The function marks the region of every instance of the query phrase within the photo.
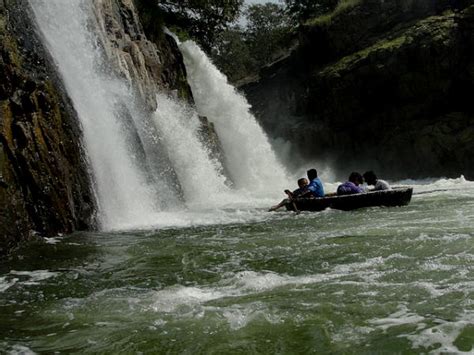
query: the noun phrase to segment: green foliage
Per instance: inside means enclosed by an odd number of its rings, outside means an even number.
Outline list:
[[[309,20],[305,23],[308,25],[326,25],[330,24],[333,18],[338,15],[346,11],[347,10],[352,8],[361,2],[363,0],[339,0],[336,7],[330,12]]]
[[[256,60],[261,63],[268,63],[275,59],[281,50],[287,46],[290,39],[291,32],[289,19],[286,15],[282,6],[274,3],[267,3],[262,5],[253,5],[248,8],[245,13],[248,22],[246,30],[247,40]]]
[[[240,14],[240,9],[244,0],[159,0],[159,7],[165,16],[166,23],[180,27],[187,31],[194,38],[207,50],[211,48],[214,42],[216,36],[227,28],[229,24],[236,20]]]
[[[282,5],[272,3],[250,5],[244,12],[246,26],[236,26],[222,33],[218,39],[212,53],[213,58],[218,67],[227,75],[233,83],[245,77],[256,75],[260,68],[273,61],[287,51],[292,39],[292,31],[289,18]]]
[[[295,22],[296,23],[302,23],[306,21],[311,18],[317,17],[330,12],[334,10],[338,3],[338,0],[284,0],[286,4],[286,9],[288,13]]]
[[[228,28],[228,26],[238,18],[244,0],[135,0],[146,28],[153,33],[159,34],[163,24],[180,32],[186,32],[201,45],[204,49],[209,51],[213,44],[217,35]]]
[[[225,74],[231,82],[236,82],[242,78],[251,75],[257,71],[259,66],[258,63],[253,56],[249,44],[247,40],[245,31],[240,26],[235,26],[221,33],[212,52],[212,56],[213,60],[219,69]]]

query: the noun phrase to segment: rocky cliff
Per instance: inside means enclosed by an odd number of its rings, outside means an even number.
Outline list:
[[[0,0],[0,257],[23,241],[35,237],[51,236],[76,230],[94,228],[96,206],[91,173],[82,147],[80,123],[52,59],[43,45],[27,0]],[[100,29],[100,44],[113,68],[124,77],[138,94],[138,104],[148,115],[157,109],[156,92],[163,91],[192,103],[192,94],[186,80],[186,73],[181,54],[173,38],[165,34],[160,26],[145,33],[133,0],[105,0],[93,2],[96,20]],[[215,135],[211,125],[203,118],[203,129],[209,135]]]
[[[136,8],[135,2],[131,0],[105,0],[94,2],[95,13],[100,29],[101,41],[110,63],[116,70],[122,74],[138,92],[144,103],[149,111],[156,111],[156,93],[165,91],[173,93],[178,97],[192,102],[192,94],[186,78],[186,71],[181,54],[174,39],[163,31],[163,27],[155,28],[151,30],[149,26],[144,28],[142,24],[142,18]]]
[[[101,41],[108,59],[112,66],[128,80],[130,84],[138,93],[137,97],[141,98],[143,108],[150,113],[158,109],[156,99],[158,93],[166,92],[172,96],[181,100],[192,106],[195,104],[190,86],[187,81],[187,75],[182,55],[175,40],[165,28],[165,24],[160,22],[160,14],[154,13],[157,3],[140,0],[104,0],[93,2],[96,16],[102,36]],[[202,141],[206,144],[212,157],[219,160],[224,164],[223,154],[220,142],[213,125],[206,117],[200,117],[200,129]],[[172,166],[168,160],[162,162],[155,172],[159,174],[163,166]],[[157,156],[162,155],[157,151],[148,153]],[[179,180],[178,176],[173,175],[174,183]],[[149,131],[155,128],[148,127]]]
[[[28,3],[22,0],[1,0],[0,5],[0,256],[20,242],[35,236],[48,236],[93,226],[94,201],[86,162],[81,148],[80,129],[74,110],[64,91],[51,59],[43,47],[30,18]]]
[[[266,130],[274,137],[280,137],[293,143],[293,154],[301,154],[304,158],[329,161],[342,178],[353,169],[373,169],[390,178],[467,175],[474,178],[474,107],[471,98],[474,87],[474,6],[471,1],[448,2],[444,1],[365,0],[352,2],[350,6],[308,23],[301,30],[300,47],[286,59],[262,71],[260,80],[243,88]]]

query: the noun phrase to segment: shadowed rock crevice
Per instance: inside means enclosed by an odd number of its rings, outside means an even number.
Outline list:
[[[31,237],[51,236],[76,230],[94,228],[96,207],[91,172],[81,144],[82,132],[78,118],[51,57],[43,45],[27,0],[0,0],[0,255],[4,254],[23,241]],[[152,18],[145,19],[145,32],[133,0],[105,0],[92,3],[95,15],[91,20],[91,28],[96,28],[97,41],[107,61],[104,70],[114,71],[127,81],[134,101],[130,105],[134,112],[118,104],[116,115],[120,115],[126,131],[133,132],[127,138],[133,146],[137,146],[137,162],[149,172],[147,178],[154,183],[154,177],[164,175],[176,185],[176,190],[168,193],[179,195],[180,191],[172,165],[166,155],[166,149],[158,144],[159,134],[152,122],[154,113],[157,109],[156,94],[164,92],[189,104],[194,104],[182,56],[177,45],[171,36],[164,33],[162,26],[155,27],[151,24]],[[202,119],[202,137],[213,159],[223,159],[219,152],[220,143],[211,123]],[[127,129],[126,125],[133,125],[136,129]]]
[[[302,29],[300,47],[287,59],[274,68],[267,68],[260,81],[244,87],[250,102],[254,105],[257,115],[270,135],[293,142],[293,154],[309,159],[329,160],[342,178],[352,169],[377,169],[381,174],[395,178],[466,175],[473,178],[474,137],[471,133],[474,122],[474,107],[470,96],[474,89],[473,64],[474,6],[437,1],[390,1],[365,0],[328,20],[315,21]]]
[[[94,200],[90,186],[90,180],[80,140],[81,134],[76,115],[57,75],[52,61],[43,47],[31,20],[31,14],[28,3],[22,0],[5,0],[0,3],[0,141],[0,256],[23,240],[36,236],[50,236],[79,229],[94,227]]]

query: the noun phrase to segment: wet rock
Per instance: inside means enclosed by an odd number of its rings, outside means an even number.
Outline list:
[[[0,257],[33,234],[37,237],[66,233],[76,230],[94,228],[96,205],[86,158],[82,149],[81,130],[77,116],[53,64],[38,35],[27,0],[0,0]],[[163,33],[161,26],[145,33],[133,0],[104,0],[94,2],[95,19],[102,30],[99,34],[102,48],[113,69],[129,82],[131,90],[137,92],[138,102],[134,102],[138,110],[150,115],[157,109],[156,96],[158,92],[176,92],[177,97],[193,104],[192,94],[186,79],[186,72],[181,54],[173,38]],[[217,136],[210,121],[202,120],[203,135],[216,159],[222,159]],[[158,156],[160,152],[148,151],[149,146],[144,141],[136,159],[146,160],[146,156]],[[131,114],[126,107],[117,107],[125,122],[132,124]],[[150,163],[151,170],[171,166],[165,157],[156,164]],[[130,138],[138,142],[141,137],[135,136]],[[146,139],[155,139],[150,135],[144,135]],[[153,129],[144,125],[141,129]]]
[[[19,0],[5,0],[0,3],[0,203],[0,257],[23,241],[29,240],[32,230],[38,236],[49,236],[94,226],[93,211],[94,201],[80,139],[81,135],[76,115],[57,75],[52,60],[44,49],[32,23],[30,10],[27,1]]]
[[[106,0],[95,3],[96,18],[105,35],[101,38],[107,56],[118,72],[130,82],[131,87],[137,90],[144,103],[149,111],[156,111],[156,96],[158,92],[178,90],[179,96],[187,100],[192,98],[191,92],[186,80],[186,72],[181,54],[173,39],[164,33],[160,27],[160,35],[154,34],[150,36],[153,40],[148,40],[148,33],[145,33],[140,18],[133,1],[125,0]]]
[[[368,0],[325,23],[320,23],[304,29],[301,47],[272,73],[265,74],[260,81],[244,87],[250,102],[254,105],[258,117],[270,135],[294,142],[294,154],[300,154],[309,159],[330,159],[333,166],[342,178],[351,170],[376,169],[383,175],[393,178],[474,175],[473,154],[473,141],[468,134],[474,123],[474,107],[470,96],[474,89],[473,73],[474,59],[474,7],[453,6],[446,2],[430,1],[415,2],[390,0],[382,1]],[[391,9],[387,13],[378,11],[382,7]],[[416,11],[410,6],[417,6]]]
[[[106,56],[114,69],[123,77],[127,79],[131,89],[135,91],[139,100],[138,106],[143,110],[145,115],[150,115],[161,108],[157,107],[156,99],[157,93],[166,93],[189,104],[194,104],[191,90],[186,77],[186,71],[182,55],[174,39],[163,31],[163,27],[155,28],[149,24],[158,19],[147,17],[137,11],[134,1],[126,0],[105,0],[94,3],[95,16],[99,26],[103,30],[100,34]],[[207,139],[206,143],[213,155],[212,157],[223,161],[222,153],[217,154],[220,150],[219,140],[212,124],[205,120],[201,120],[202,132],[210,133],[201,135]],[[171,168],[172,164],[163,156],[160,169],[166,166]],[[174,181],[178,180],[175,174],[171,172],[170,180]],[[159,157],[159,152],[148,152]],[[162,174],[156,168],[154,174]],[[162,151],[167,150],[164,146]],[[181,194],[179,190],[176,194]]]

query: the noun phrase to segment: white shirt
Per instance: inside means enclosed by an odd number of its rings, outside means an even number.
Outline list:
[[[391,188],[389,184],[385,181],[380,179],[378,179],[376,183],[373,191],[387,190],[391,190]]]

